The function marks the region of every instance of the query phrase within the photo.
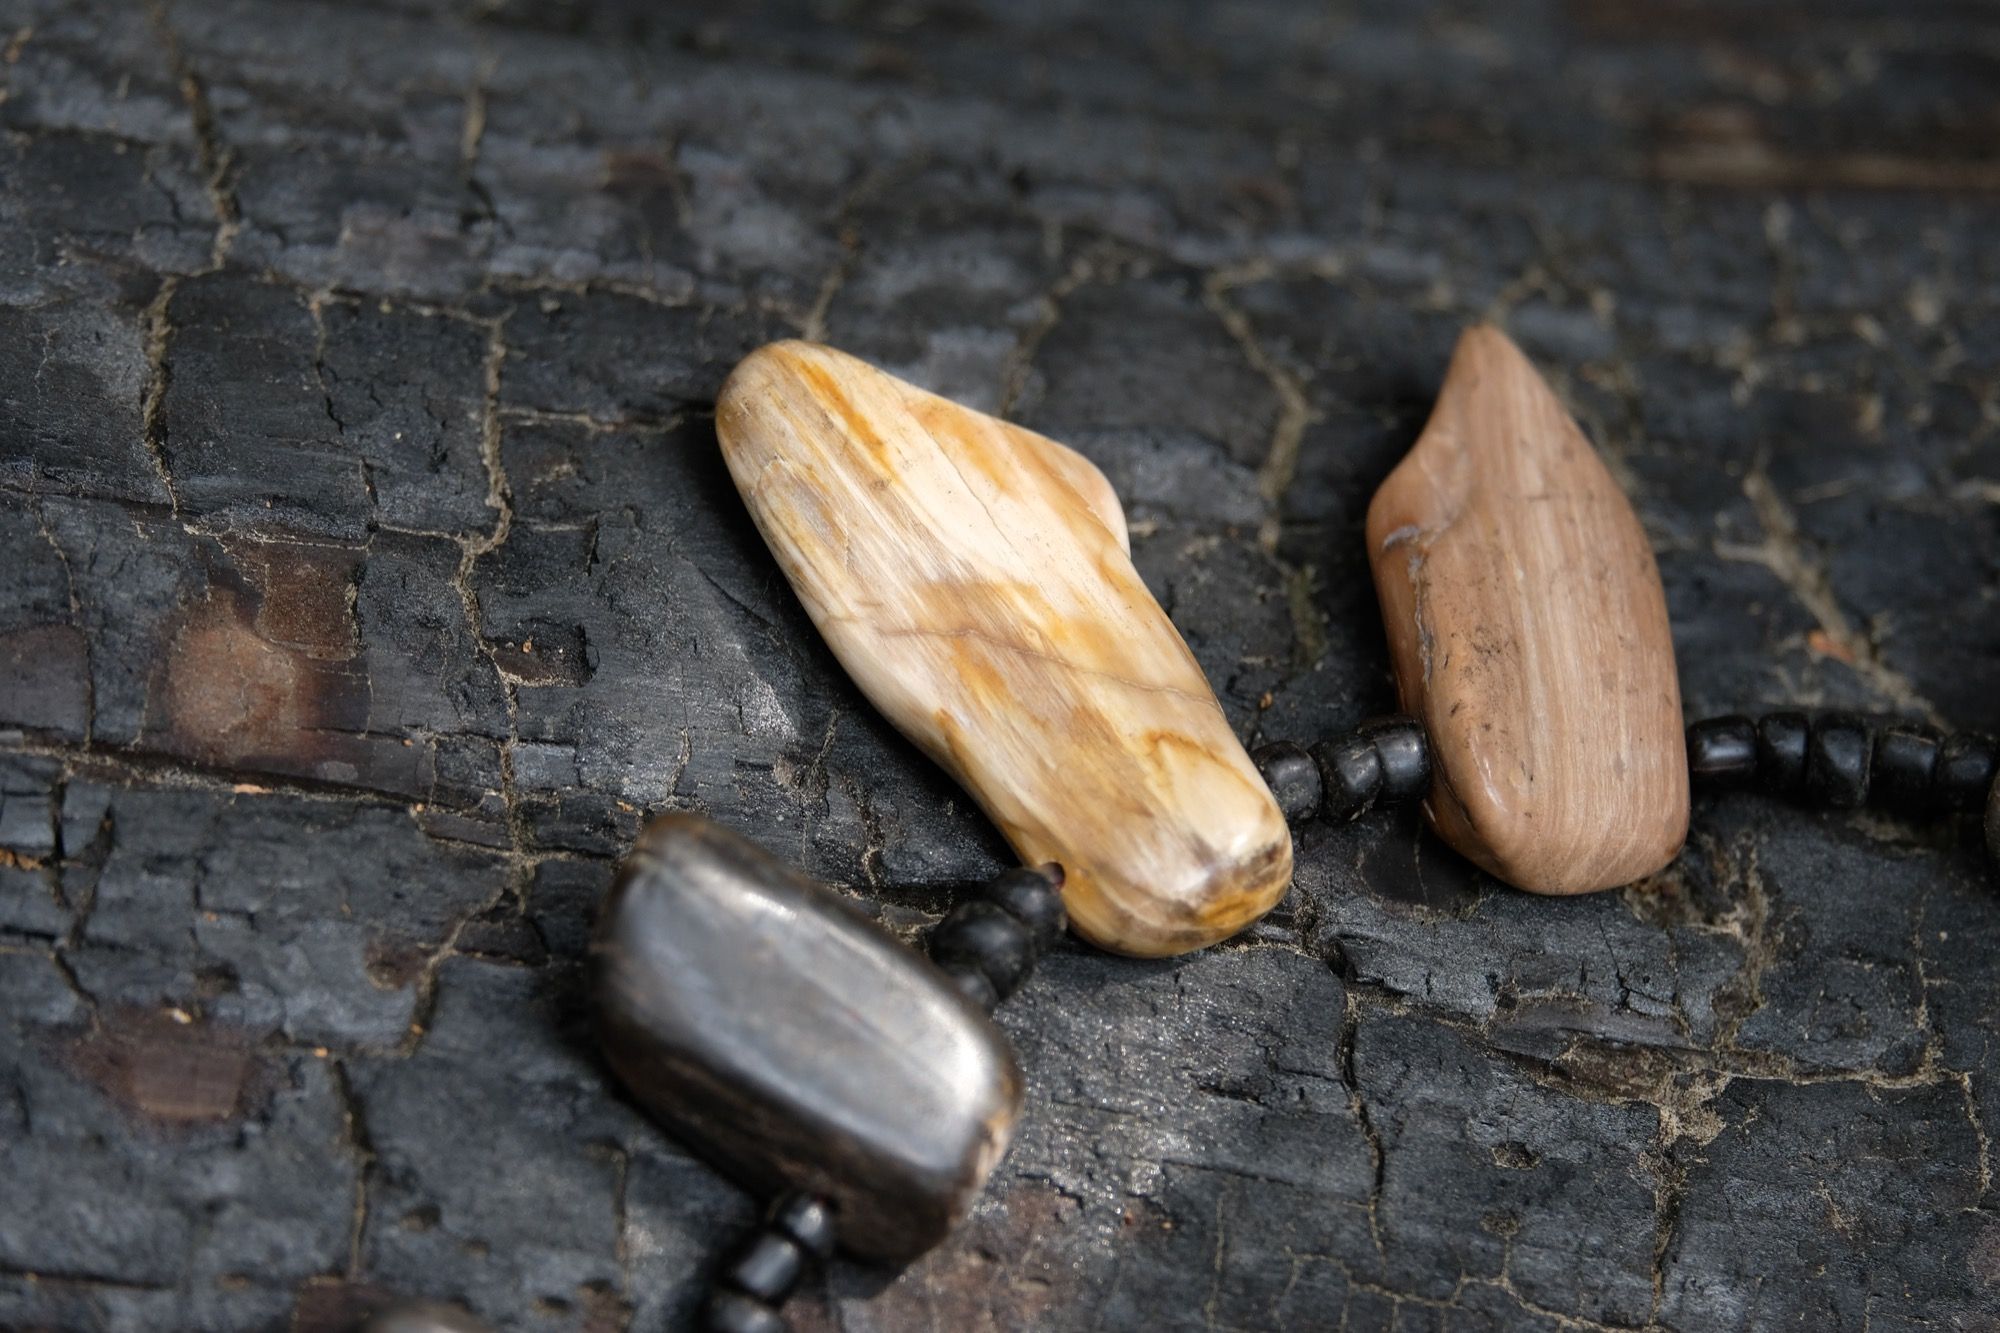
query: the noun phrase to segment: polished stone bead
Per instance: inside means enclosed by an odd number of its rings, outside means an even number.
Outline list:
[[[766,1228],[754,1233],[724,1267],[719,1278],[724,1284],[769,1304],[779,1305],[790,1295],[804,1269],[806,1256],[803,1250],[793,1239],[777,1230]]]
[[[1310,754],[1292,742],[1278,741],[1262,745],[1252,752],[1252,759],[1288,820],[1295,821],[1309,817],[1319,809],[1323,788],[1319,767]]]
[[[1757,723],[1757,782],[1761,789],[1773,795],[1791,795],[1802,789],[1805,784],[1811,725],[1807,714],[1791,711],[1780,711],[1764,715]]]
[[[1061,866],[1050,864],[1045,866],[1019,868],[1001,873],[984,887],[984,896],[1027,927],[1038,954],[1055,944],[1066,930],[1067,917],[1061,892],[1064,876]]]
[[[1683,720],[1664,592],[1646,535],[1620,487],[1562,404],[1521,351],[1497,327],[1475,326],[1460,337],[1434,409],[1418,441],[1375,494],[1366,517],[1367,548],[1404,711],[1422,719],[1436,773],[1423,811],[1451,847],[1506,883],[1537,893],[1572,894],[1628,884],[1669,864],[1685,839],[1690,811]],[[1329,814],[1347,814],[1329,789]]]
[[[1942,742],[1934,778],[1934,800],[1941,809],[1952,811],[1974,811],[1981,808],[2000,768],[2000,748],[1992,738],[1974,733],[1957,733]]]
[[[837,1236],[833,1210],[824,1200],[797,1193],[782,1197],[773,1204],[767,1225],[791,1238],[812,1258],[823,1261],[830,1257],[835,1247]]]
[[[956,905],[932,932],[927,946],[933,961],[951,973],[974,970],[986,978],[999,1000],[1005,1000],[1024,982],[1034,966],[1035,951],[1029,928],[998,905],[988,900],[972,900]]]
[[[1351,821],[1366,812],[1381,794],[1384,786],[1384,773],[1381,758],[1372,742],[1359,734],[1321,742],[1313,747],[1312,752],[1320,770],[1323,792],[1323,810],[1328,819],[1337,822]]]
[[[1415,718],[1400,715],[1368,720],[1357,730],[1374,745],[1382,769],[1383,781],[1379,799],[1384,802],[1399,803],[1422,799],[1429,793],[1432,777],[1429,744],[1421,723]]]
[[[1928,729],[1912,726],[1889,726],[1875,735],[1869,782],[1869,800],[1880,806],[1911,811],[1927,808],[1931,805],[1935,774],[1941,747],[1940,738]]]
[[[1011,1137],[1022,1096],[1019,1072],[1004,1036],[937,968],[819,885],[737,835],[695,815],[669,814],[648,826],[603,904],[591,953],[591,987],[599,1035],[610,1064],[645,1108],[682,1139],[760,1195],[795,1190],[827,1199],[836,1211],[843,1246],[865,1257],[906,1261],[938,1242],[972,1202]]]
[[[1868,794],[1872,756],[1871,736],[1865,720],[1845,714],[1831,713],[1813,719],[1806,763],[1806,790],[1814,802],[1833,809],[1850,809],[1864,804]]]
[[[1147,957],[1181,954],[1231,936],[1273,908],[1290,886],[1293,845],[1285,816],[1250,760],[1197,661],[1132,564],[1128,528],[1116,493],[1091,461],[1058,442],[929,393],[830,347],[785,340],[753,351],[732,372],[716,400],[715,428],[728,469],[760,532],[821,635],[870,701],[970,792],[1026,864],[1062,863],[1070,927],[1104,949]]]
[[[1751,779],[1757,771],[1758,745],[1756,726],[1750,718],[1738,714],[1696,722],[1688,728],[1687,745],[1690,774],[1698,783],[1731,784]]]
[[[788,1325],[780,1313],[768,1304],[737,1291],[721,1290],[712,1294],[704,1305],[701,1325],[703,1333],[789,1333]]]

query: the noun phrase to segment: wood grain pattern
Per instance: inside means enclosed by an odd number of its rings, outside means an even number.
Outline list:
[[[1665,601],[1653,555],[1628,500],[1561,404],[1515,345],[1499,330],[1481,325],[1461,337],[1433,414],[1416,446],[1379,489],[1368,512],[1367,543],[1404,707],[1423,719],[1431,737],[1436,777],[1425,809],[1435,829],[1456,849],[1503,880],[1533,892],[1570,895],[1627,883],[1664,867],[1686,838],[1689,800],[1681,706]]]
[[[764,537],[829,645],[877,707],[968,788],[1027,863],[1061,862],[1072,926],[1098,946],[1147,957],[1185,952],[1228,937],[1273,907],[1290,883],[1291,841],[1283,817],[1223,715],[1200,668],[1130,563],[1123,513],[1108,483],[1089,461],[1051,440],[927,393],[827,347],[785,341],[756,351],[734,371],[717,404],[717,428],[729,467]]]

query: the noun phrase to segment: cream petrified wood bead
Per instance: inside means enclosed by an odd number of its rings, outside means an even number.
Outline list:
[[[1271,909],[1289,886],[1293,850],[1284,818],[1221,711],[1200,667],[1131,564],[1123,512],[1109,484],[1088,460],[1049,439],[925,392],[840,351],[796,340],[760,348],[735,368],[717,403],[717,430],[731,474],[761,532],[828,645],[875,705],[971,792],[1027,864],[1061,863],[1071,924],[1094,944],[1123,953],[1156,957],[1189,951],[1233,934]]]
[[[1463,333],[1423,436],[1373,498],[1366,523],[1368,548],[1404,708],[1422,719],[1431,740],[1435,778],[1425,809],[1434,829],[1460,852],[1509,884],[1538,893],[1574,894],[1628,883],[1666,866],[1684,841],[1689,819],[1688,779],[1677,678],[1664,595],[1652,552],[1629,502],[1568,413],[1517,347],[1498,329],[1481,325]]]

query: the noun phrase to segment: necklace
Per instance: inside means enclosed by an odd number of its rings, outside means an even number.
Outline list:
[[[1367,542],[1405,712],[1309,746],[1275,740],[1246,755],[1180,638],[1133,569],[1118,499],[1094,466],[1057,443],[915,389],[830,348],[778,343],[747,358],[718,402],[718,435],[752,516],[820,631],[872,701],[973,794],[1031,868],[999,874],[930,932],[930,964],[750,842],[695,815],[666,815],[640,839],[602,911],[593,957],[600,1034],[612,1066],[658,1120],[772,1203],[766,1222],[721,1270],[704,1318],[716,1331],[772,1333],[804,1268],[840,1245],[863,1258],[904,1263],[943,1239],[1003,1154],[1019,1113],[1021,1076],[1011,1049],[985,1013],[1019,986],[1065,925],[1101,948],[1143,956],[1183,953],[1230,936],[1274,906],[1291,881],[1290,819],[1354,820],[1375,807],[1418,802],[1443,840],[1497,878],[1536,894],[1591,892],[1645,878],[1673,860],[1688,833],[1691,786],[1748,786],[1842,810],[1870,803],[1911,815],[1953,816],[1985,806],[1988,849],[2000,863],[2000,790],[1992,741],[1838,714],[1717,717],[1684,729],[1664,598],[1650,550],[1628,502],[1553,394],[1504,334],[1481,327],[1463,337],[1428,428],[1370,506]]]

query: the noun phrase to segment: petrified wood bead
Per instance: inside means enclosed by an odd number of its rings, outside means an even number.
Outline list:
[[[1285,819],[1228,723],[1198,665],[1130,562],[1124,517],[1112,488],[1090,462],[1056,442],[920,390],[843,353],[812,344],[786,341],[757,350],[734,370],[717,403],[717,429],[731,473],[767,543],[828,644],[876,707],[965,785],[1027,863],[1060,862],[1070,920],[1079,933],[1104,948],[1137,955],[1178,954],[1230,936],[1273,907],[1289,884],[1292,850]]]
[[[1367,520],[1368,548],[1405,710],[1420,716],[1430,737],[1434,778],[1425,811],[1445,841],[1501,879],[1534,892],[1568,894],[1620,885],[1659,869],[1672,859],[1686,835],[1689,799],[1679,694],[1664,596],[1651,550],[1629,503],[1582,433],[1518,349],[1494,327],[1474,327],[1462,336],[1435,409],[1418,443],[1375,495]]]
[[[1009,1141],[1020,1105],[1021,1080],[1006,1038],[935,967],[815,883],[737,835],[696,816],[672,813],[647,827],[603,905],[590,957],[598,1033],[610,1063],[641,1103],[676,1135],[757,1192],[796,1190],[832,1201],[843,1246],[866,1257],[906,1261],[937,1243],[969,1205]]]

